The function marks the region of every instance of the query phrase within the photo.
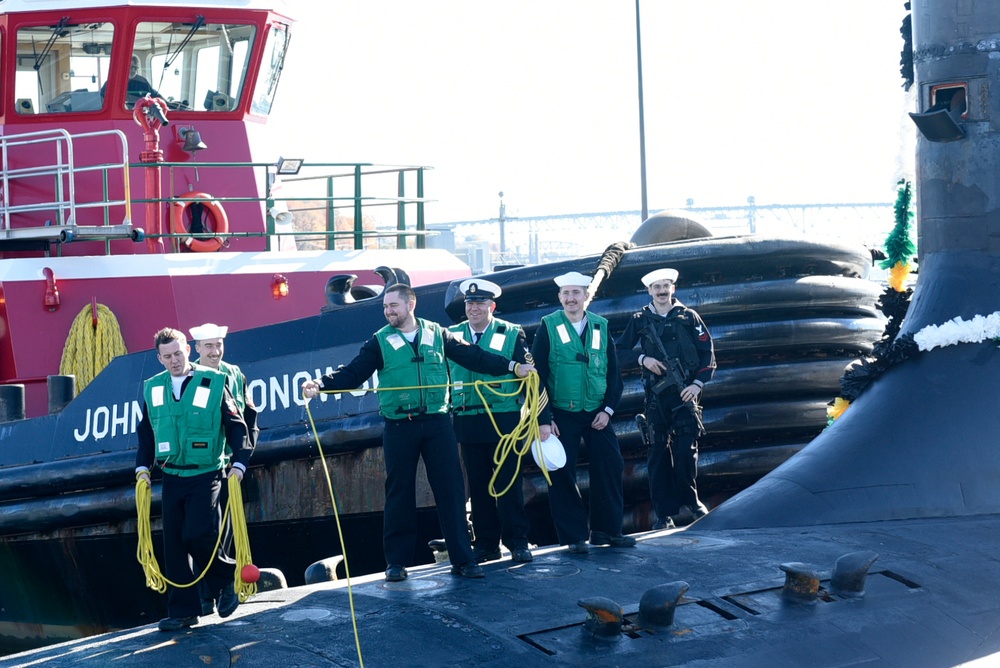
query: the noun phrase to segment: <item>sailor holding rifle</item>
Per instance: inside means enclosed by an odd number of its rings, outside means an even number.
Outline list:
[[[712,379],[716,366],[712,337],[698,313],[674,298],[679,271],[664,267],[641,277],[652,301],[630,319],[616,345],[623,351],[640,350],[637,361],[641,367],[645,396],[645,414],[636,418],[648,450],[648,473],[651,497],[656,517],[653,529],[658,530],[689,524],[709,512],[699,499],[696,484],[698,449],[697,439],[704,433],[699,402],[704,385]]]

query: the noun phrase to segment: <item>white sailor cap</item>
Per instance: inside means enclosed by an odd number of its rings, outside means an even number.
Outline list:
[[[502,289],[496,284],[490,281],[479,278],[472,278],[464,280],[458,288],[464,293],[465,301],[477,301],[496,300],[502,293]]]
[[[574,271],[555,277],[554,280],[558,287],[573,286],[589,287],[592,281],[592,278],[581,273]]]
[[[228,330],[228,326],[219,326],[213,323],[207,323],[200,326],[194,327],[189,330],[192,340],[197,341],[202,341],[210,339],[225,338]]]
[[[676,283],[679,275],[678,271],[676,269],[668,268],[663,268],[648,273],[641,278],[642,283],[647,287],[656,282],[666,280]]]

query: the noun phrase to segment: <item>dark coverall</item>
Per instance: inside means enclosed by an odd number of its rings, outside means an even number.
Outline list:
[[[645,415],[652,428],[653,441],[648,450],[648,467],[651,497],[657,518],[664,519],[678,514],[683,505],[695,513],[704,508],[699,500],[696,486],[699,427],[693,410],[701,411],[697,403],[682,405],[678,389],[671,387],[655,393],[654,388],[664,377],[654,375],[643,368],[643,381],[645,393]],[[703,384],[712,380],[716,366],[712,338],[700,316],[674,298],[672,307],[666,316],[660,316],[648,305],[633,315],[616,343],[621,351],[632,351],[638,346],[642,354],[664,362],[664,351],[670,359],[679,360],[684,373],[684,385]],[[661,342],[662,350],[644,332],[649,331]]]

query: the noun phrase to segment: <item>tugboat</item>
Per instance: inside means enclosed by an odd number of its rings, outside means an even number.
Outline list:
[[[256,161],[256,140],[274,100],[290,33],[290,18],[272,4],[261,2],[87,2],[74,9],[61,2],[10,0],[3,5],[2,77],[9,95],[2,98],[3,198],[0,204],[0,408],[4,408],[0,454],[0,567],[0,633],[10,648],[71,639],[162,617],[163,599],[146,589],[135,554],[134,460],[142,381],[163,369],[150,349],[153,331],[167,325],[185,329],[209,321],[228,325],[227,360],[241,365],[260,416],[261,436],[243,489],[256,563],[281,570],[297,585],[309,563],[345,551],[361,570],[381,571],[382,462],[377,401],[364,391],[321,398],[311,408],[336,488],[346,539],[339,543],[300,384],[351,359],[364,339],[384,323],[379,290],[398,280],[416,287],[421,317],[447,323],[462,317],[457,286],[471,271],[446,253],[423,248],[423,167],[391,168],[397,190],[385,200],[364,195],[358,182],[383,168],[361,164],[307,163],[319,176],[303,175],[301,160]],[[874,305],[881,287],[865,279],[873,259],[865,247],[805,240],[662,234],[654,220],[618,249],[615,269],[607,272],[591,308],[610,320],[613,334],[647,301],[639,276],[667,264],[681,270],[680,299],[700,311],[716,339],[719,373],[706,394],[701,486],[715,502],[745,487],[793,454],[827,425],[826,411],[847,362],[870,351],[885,326]],[[273,189],[280,176],[288,189],[317,183],[324,189],[345,173],[350,176],[350,197],[301,197],[331,212],[346,202],[353,213],[350,250],[337,252],[332,214],[323,251],[285,251],[287,215]],[[572,270],[593,274],[602,258],[594,256],[537,267],[512,268],[488,276],[504,288],[497,314],[523,325],[530,339],[542,316],[559,307],[552,277]],[[626,530],[646,530],[651,520],[642,447],[633,419],[642,401],[636,370],[632,370],[615,425],[626,455]],[[400,249],[368,249],[362,202],[395,204],[400,225],[389,233]],[[535,522],[532,542],[552,543],[543,478],[529,465],[525,494]],[[59,360],[80,338],[87,359],[104,357],[101,368],[66,369]],[[429,489],[425,482],[418,489],[422,535],[438,536]],[[416,209],[416,230],[405,228],[406,212]],[[417,179],[413,198],[405,195],[409,177]]]
[[[0,7],[4,30],[2,78],[5,94],[0,113],[3,182],[0,200],[0,383],[24,385],[27,417],[47,413],[47,377],[56,374],[75,319],[89,306],[92,329],[112,334],[126,350],[148,349],[150,333],[166,322],[226,321],[232,331],[317,314],[330,273],[357,273],[359,285],[383,282],[373,271],[380,266],[403,267],[414,285],[470,275],[469,268],[442,250],[411,251],[423,247],[423,168],[313,163],[261,155],[262,130],[276,98],[292,21],[272,2],[34,2],[11,0]],[[287,200],[274,197],[283,185],[327,217],[310,253],[281,250],[296,247]],[[416,229],[399,228],[383,245],[373,230],[364,231],[362,203],[383,206],[392,202],[401,222],[416,218]],[[63,374],[75,374],[79,391],[97,370],[71,366]],[[351,225],[344,244],[334,234],[335,210]],[[391,175],[391,193],[382,184]]]

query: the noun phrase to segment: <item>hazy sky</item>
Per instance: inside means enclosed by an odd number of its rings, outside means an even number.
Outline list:
[[[428,223],[496,217],[499,191],[504,191],[508,214],[521,216],[640,209],[635,3],[629,0],[331,0],[289,0],[288,5],[298,20],[268,133],[284,145],[283,153],[316,161],[356,161],[434,166],[427,178]],[[643,0],[641,10],[649,210],[683,206],[689,197],[699,206],[742,205],[751,194],[760,203],[890,202],[895,197],[895,182],[912,162],[914,127],[904,113],[913,108],[898,72],[904,0]]]

